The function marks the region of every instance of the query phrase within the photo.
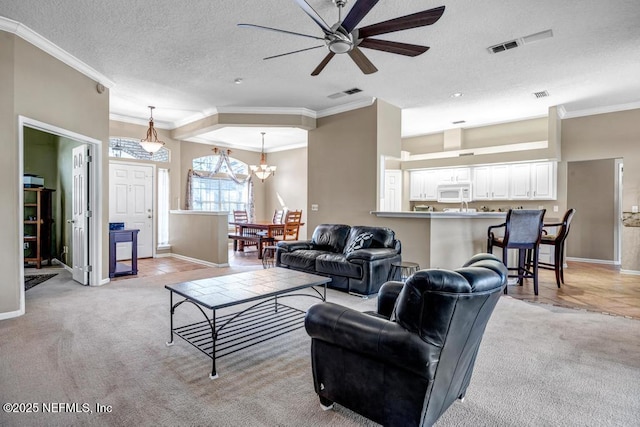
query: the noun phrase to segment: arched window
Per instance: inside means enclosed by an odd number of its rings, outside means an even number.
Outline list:
[[[245,210],[251,215],[253,210],[251,200],[251,183],[249,179],[248,165],[236,159],[228,157],[226,153],[195,158],[192,162],[192,170],[189,181],[190,195],[188,208],[193,210],[214,211],[229,211],[230,221],[233,220],[233,210]]]
[[[109,157],[113,158],[150,160],[158,162],[170,162],[170,150],[165,147],[160,148],[160,150],[155,153],[151,154],[144,150],[140,144],[140,140],[129,138],[109,138]]]

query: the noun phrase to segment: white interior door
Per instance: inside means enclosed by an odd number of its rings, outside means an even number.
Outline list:
[[[395,212],[401,211],[402,197],[402,184],[401,180],[402,172],[399,170],[385,170],[385,196],[383,210]]]
[[[87,286],[89,277],[88,264],[89,257],[88,232],[89,219],[87,215],[88,207],[88,201],[89,151],[88,145],[82,145],[72,149],[73,162],[72,181],[73,179],[72,198],[72,218],[70,221],[72,225],[72,276],[74,280]]]
[[[110,163],[109,222],[123,222],[126,229],[136,229],[140,230],[137,237],[139,258],[153,257],[153,167],[148,165],[120,163]],[[121,243],[117,245],[116,260],[131,259],[131,243]]]

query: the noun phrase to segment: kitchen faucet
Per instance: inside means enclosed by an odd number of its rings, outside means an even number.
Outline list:
[[[468,210],[468,201],[464,200],[461,201],[460,210],[462,212],[467,212]]]

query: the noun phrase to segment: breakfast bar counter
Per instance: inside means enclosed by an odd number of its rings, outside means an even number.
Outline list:
[[[395,212],[374,211],[370,213],[378,218],[377,224],[387,226],[395,231],[398,239],[402,240],[402,254],[403,260],[418,262],[421,268],[440,268],[453,269],[458,268],[472,256],[477,253],[486,252],[487,230],[489,226],[503,223],[506,218],[506,212],[484,212],[466,211],[458,212],[452,211],[424,212],[407,211]]]

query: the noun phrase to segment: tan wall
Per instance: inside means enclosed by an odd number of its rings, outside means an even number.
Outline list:
[[[96,82],[78,72],[16,36],[0,31],[0,85],[2,92],[0,103],[0,134],[3,146],[3,154],[0,166],[0,180],[2,187],[0,194],[0,214],[7,224],[14,224],[5,230],[4,238],[0,244],[0,269],[6,279],[0,282],[0,314],[15,312],[20,309],[20,274],[22,267],[19,263],[19,250],[22,246],[18,241],[18,193],[19,189],[18,164],[18,116],[20,115],[106,142],[108,138],[109,91],[99,94],[96,90]],[[102,277],[108,277],[108,230],[104,225],[102,231],[103,242]],[[106,167],[106,143],[103,147],[103,171]],[[106,222],[108,207],[104,203],[102,215]],[[103,195],[108,192],[108,180],[104,180]]]
[[[185,212],[176,213],[170,213],[170,227],[169,231],[172,253],[196,260],[202,260],[220,266],[226,266],[228,262],[228,246],[227,242],[228,228],[227,216],[223,214]]]
[[[375,210],[377,205],[376,183],[377,179],[377,104],[371,106],[317,119],[317,128],[308,132],[308,229],[310,234],[320,223],[341,223],[353,225],[358,224],[363,225],[370,224],[375,220],[369,212]],[[309,211],[312,204],[318,204],[318,211]]]
[[[305,225],[300,228],[299,239],[306,239],[308,227],[306,225],[308,215],[307,188],[308,183],[307,178],[307,164],[308,160],[307,155],[307,148],[300,148],[291,150],[269,153],[267,158],[268,164],[277,166],[276,174],[265,181],[264,209],[265,217],[261,219],[271,220],[274,211],[283,209],[285,207],[291,210],[303,210],[302,221]],[[284,202],[284,207],[280,201]]]

